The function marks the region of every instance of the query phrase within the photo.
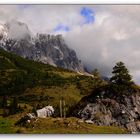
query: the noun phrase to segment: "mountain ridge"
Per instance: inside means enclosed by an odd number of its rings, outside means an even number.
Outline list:
[[[1,23],[0,34],[0,47],[6,50],[7,51],[11,52],[28,59],[41,62],[55,66],[61,67],[66,69],[82,72],[84,72],[84,67],[81,61],[81,60],[78,59],[76,52],[72,49],[71,50],[67,44],[66,44],[64,39],[62,35],[54,35],[37,33],[35,36],[32,36],[28,27],[25,23],[17,22],[13,22],[12,24],[8,23],[2,26],[2,24]],[[16,29],[15,29],[17,35],[14,35],[14,28],[18,28]]]

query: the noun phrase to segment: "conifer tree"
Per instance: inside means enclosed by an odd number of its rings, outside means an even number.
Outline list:
[[[116,64],[113,68],[112,74],[114,75],[110,78],[110,82],[114,84],[121,85],[128,85],[132,84],[132,76],[130,75],[128,70],[125,66],[123,62],[120,62],[116,63]]]

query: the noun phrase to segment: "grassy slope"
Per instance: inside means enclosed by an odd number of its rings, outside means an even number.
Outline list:
[[[55,110],[59,105],[59,100],[63,98],[66,102],[66,107],[68,108],[74,105],[84,96],[88,94],[93,90],[95,81],[92,77],[82,76],[74,72],[36,62],[28,60],[22,58],[7,52],[0,49],[0,96],[5,95],[9,97],[14,96],[12,95],[19,97],[19,104],[22,108],[26,104],[27,108],[25,108],[24,112],[11,116],[4,118],[0,118],[0,133],[124,133],[124,131],[118,128],[112,127],[100,127],[87,124],[83,123],[77,124],[77,118],[68,118],[64,120],[57,118],[39,119],[36,124],[35,128],[15,127],[14,124],[17,120],[27,112],[32,110],[32,107],[38,104],[42,107],[46,105],[51,105],[55,107]],[[69,127],[67,125],[70,123]]]
[[[67,106],[71,106],[77,103],[83,96],[88,94],[92,91],[94,83],[94,81],[91,77],[83,76],[80,75],[75,72],[67,70],[61,68],[57,68],[52,66],[28,60],[7,52],[0,49],[0,92],[1,95],[5,95],[12,96],[10,95],[18,96],[20,100],[18,102],[25,103],[36,106],[39,104],[40,106],[47,105],[49,104],[54,106],[57,107],[59,103],[59,100],[63,98],[66,102]]]

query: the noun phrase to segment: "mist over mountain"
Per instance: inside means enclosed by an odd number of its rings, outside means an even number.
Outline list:
[[[10,52],[11,52],[28,59],[41,62],[55,66],[61,67],[67,69],[77,71],[84,72],[84,68],[81,61],[78,58],[75,51],[69,48],[65,42],[62,36],[63,35],[54,35],[37,33],[36,35],[32,35],[27,25],[24,23],[17,21],[13,21],[9,23],[7,23],[4,25],[1,24],[1,28],[0,32],[1,38],[1,43],[0,47],[1,47]]]

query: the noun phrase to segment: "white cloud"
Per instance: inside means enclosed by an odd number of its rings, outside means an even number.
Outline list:
[[[139,64],[140,54],[140,46],[139,48],[140,41],[139,36],[140,38],[140,24],[139,20],[140,16],[140,10],[137,9],[135,13],[135,5],[134,7],[120,6],[120,10],[118,12],[118,5],[117,7],[111,6],[102,6],[102,10],[96,12],[96,17],[95,21],[96,22],[91,25],[84,25],[86,26],[81,28],[83,29],[76,31],[80,27],[75,27],[76,29],[70,32],[67,36],[67,42],[75,49],[76,49],[81,59],[87,63],[93,68],[97,67],[104,75],[110,75],[112,68],[115,64],[117,61],[121,61],[125,62],[127,67],[130,69],[130,72],[133,76],[137,82],[140,76],[140,72],[138,72],[140,68],[140,62]]]
[[[64,34],[66,40],[70,47],[76,50],[80,58],[87,64],[92,68],[98,67],[103,75],[110,75],[112,68],[117,61],[124,61],[129,69],[131,74],[133,75],[135,80],[140,82],[140,64],[139,62],[140,56],[140,6],[138,5],[85,5],[87,6],[81,5],[33,5],[23,8],[17,6],[11,5],[13,6],[7,5],[8,6],[0,5],[0,11],[1,15],[0,20],[1,22],[13,19],[21,20],[29,25],[29,29],[33,32],[38,32],[53,33],[53,29],[59,24],[61,23],[66,25],[70,27],[70,32],[58,32]],[[92,24],[88,24],[82,25],[84,18],[79,14],[82,7],[88,7],[95,11],[95,22]]]
[[[69,6],[61,5],[63,6],[57,5],[34,5],[36,6],[32,6],[24,10],[23,15],[23,20],[24,20],[29,24],[31,29],[37,32],[46,32],[50,33],[58,24],[62,24],[61,23],[71,27],[77,24],[80,24],[80,22],[82,19],[82,18],[79,14],[80,6]]]
[[[19,15],[20,12],[16,5],[11,5],[13,6],[7,5],[0,5],[0,22],[3,23],[8,21],[9,20],[13,19],[17,19]]]

